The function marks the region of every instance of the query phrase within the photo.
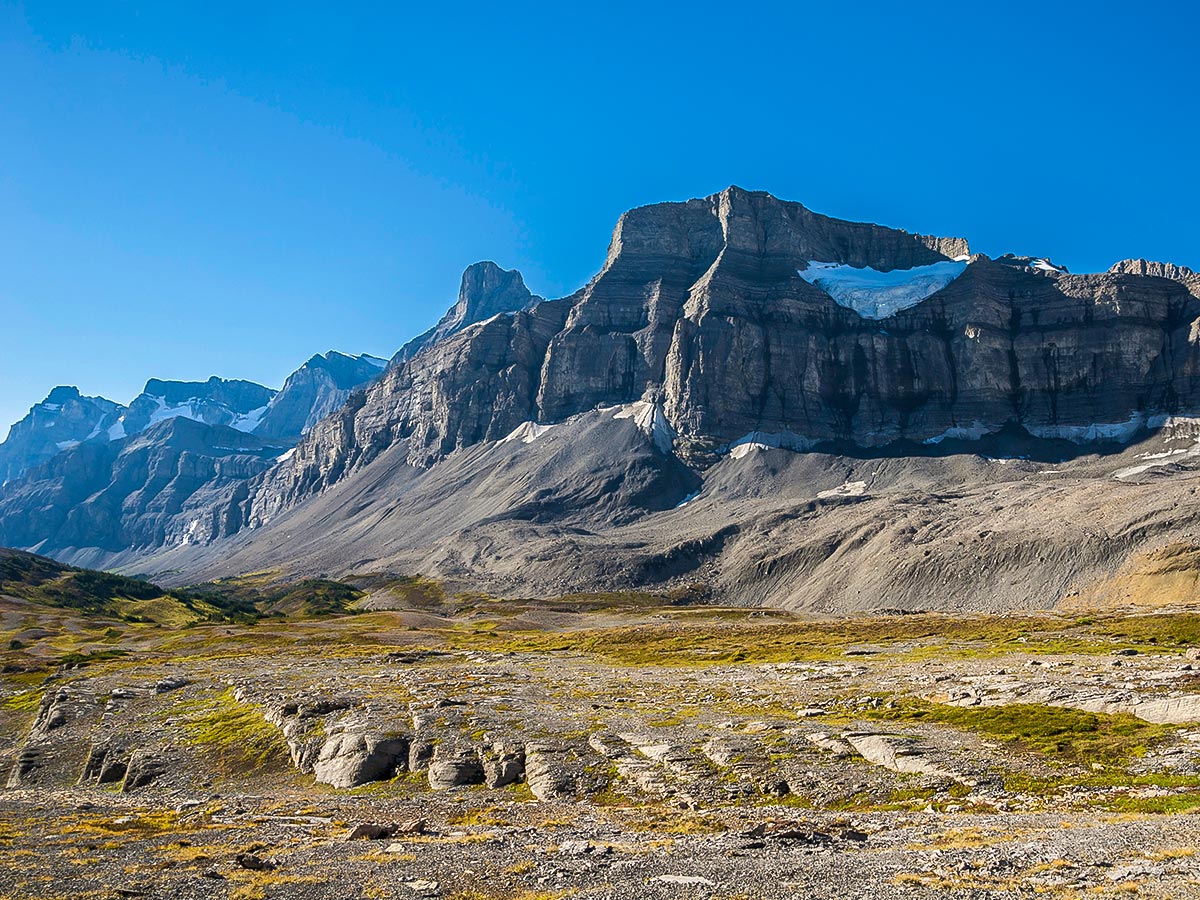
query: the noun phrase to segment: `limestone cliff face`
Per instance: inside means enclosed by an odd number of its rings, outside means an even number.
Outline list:
[[[1185,282],[1200,278],[1199,274],[1187,267],[1167,262],[1148,261],[1144,259],[1126,259],[1113,264],[1110,268],[1110,273],[1119,274],[1133,274],[1171,279]]]
[[[529,308],[542,300],[528,290],[520,273],[514,270],[504,270],[490,260],[470,265],[463,273],[457,301],[434,327],[405,344],[392,360],[397,363],[410,359],[422,350],[455,334],[472,325],[500,314],[509,314]]]
[[[880,226],[836,220],[764,194],[731,188],[709,198],[643,207],[621,216],[601,272],[577,294],[472,325],[397,360],[377,383],[311,432],[290,458],[253,483],[244,500],[222,521],[257,524],[337,482],[399,444],[409,465],[425,467],[458,448],[501,438],[526,421],[553,423],[596,407],[647,399],[656,405],[674,433],[674,452],[701,468],[726,446],[758,432],[800,449],[829,441],[874,449],[897,441],[927,442],[970,437],[1018,424],[1037,436],[1086,440],[1134,429],[1154,415],[1200,408],[1199,302],[1186,283],[1158,276],[1165,268],[1128,266],[1100,275],[1071,275],[1040,260],[972,257],[960,276],[916,305],[883,319],[866,319],[799,275],[813,260],[887,273],[968,256],[965,240],[916,235]]]

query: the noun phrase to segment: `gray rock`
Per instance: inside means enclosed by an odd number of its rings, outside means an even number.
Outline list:
[[[483,763],[476,749],[472,747],[450,746],[439,744],[435,749],[428,768],[428,779],[430,787],[435,790],[446,790],[458,787],[484,783],[485,777]]]
[[[351,731],[330,735],[326,740],[314,765],[314,774],[316,781],[336,787],[347,788],[375,781],[386,780],[405,768],[409,746],[409,738],[399,736],[386,736],[360,731]]]
[[[484,782],[488,787],[497,788],[518,782],[525,776],[525,755],[524,748],[516,745],[499,742],[482,751]]]
[[[146,786],[161,776],[166,771],[166,761],[157,751],[146,749],[136,749],[130,755],[121,789],[124,794],[139,788]]]

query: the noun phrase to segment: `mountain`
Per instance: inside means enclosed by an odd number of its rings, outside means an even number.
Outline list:
[[[81,442],[107,435],[125,409],[120,405],[104,398],[83,396],[76,387],[61,386],[53,389],[45,400],[35,405],[25,417],[11,427],[8,437],[0,446],[0,484],[15,479],[28,469]]]
[[[288,377],[280,391],[271,398],[253,432],[263,438],[287,440],[293,443],[310,430],[316,423],[342,406],[352,391],[371,381],[386,367],[388,361],[364,354],[354,357],[331,350],[323,355],[315,355]]]
[[[101,560],[132,550],[151,550],[192,540],[199,510],[216,514],[243,483],[262,472],[322,416],[341,405],[353,390],[377,376],[386,362],[366,355],[352,357],[331,351],[311,359],[288,378],[280,392],[246,381],[211,378],[203,383],[152,379],[127,408],[106,399],[81,397],[76,388],[57,388],[13,429],[0,451],[14,475],[0,488],[0,545],[53,548],[61,554]],[[206,534],[224,523],[211,523],[200,529]]]
[[[520,273],[514,270],[504,270],[491,261],[484,261],[469,266],[463,273],[457,302],[447,312],[434,327],[405,344],[395,356],[392,362],[402,362],[411,358],[424,349],[461,331],[470,326],[498,315],[516,313],[543,301],[528,290]]]
[[[121,419],[122,436],[136,434],[153,424],[170,418],[181,417],[208,424],[229,426],[245,432],[254,432],[276,392],[253,382],[238,380],[225,380],[213,375],[207,382],[185,382],[150,379],[142,392],[132,401]]]
[[[416,572],[519,595],[603,588],[696,583],[727,603],[774,603],[833,611],[872,607],[1046,607],[1165,542],[1191,540],[1200,515],[1191,465],[1199,429],[1189,417],[1200,408],[1200,286],[1179,267],[1148,264],[1097,274],[1072,274],[1046,257],[972,255],[963,238],[928,236],[825,216],[767,194],[732,188],[707,198],[635,208],[619,219],[602,269],[581,291],[556,301],[529,297],[520,277],[484,263],[467,271],[457,305],[433,331],[402,349],[378,379],[308,431],[293,451],[251,479],[215,490],[166,531],[159,547],[129,544],[106,561],[180,582],[270,568],[296,575],[377,571]],[[42,546],[58,557],[89,561],[88,549],[56,539]]]
[[[36,549],[84,548],[101,553],[185,543],[192,539],[188,529],[197,508],[204,509],[227,487],[233,487],[266,470],[285,448],[226,425],[211,425],[183,416],[173,416],[154,423],[129,439],[85,442],[60,454],[0,490],[0,545]]]

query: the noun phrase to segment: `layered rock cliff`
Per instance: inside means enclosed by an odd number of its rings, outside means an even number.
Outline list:
[[[1099,274],[1074,275],[1045,257],[971,255],[966,242],[833,219],[765,194],[731,188],[709,198],[633,209],[618,221],[603,269],[581,291],[556,301],[534,298],[518,275],[484,263],[467,270],[457,304],[434,330],[403,348],[379,377],[325,418],[275,464],[243,447],[247,478],[212,479],[183,500],[168,490],[164,516],[137,491],[122,500],[118,538],[82,513],[26,532],[22,547],[51,528],[39,549],[82,564],[119,563],[182,582],[269,568],[300,574],[375,571],[421,572],[520,594],[700,582],[730,602],[776,602],[827,609],[894,605],[1045,606],[1155,541],[1187,539],[1200,520],[1188,473],[1200,454],[1194,417],[1200,410],[1200,283],[1182,267],[1136,262]],[[52,478],[0,511],[0,544],[22,509],[59,505]],[[81,550],[89,529],[105,538],[103,559]],[[953,592],[970,572],[971,602]],[[115,477],[124,467],[106,458],[96,464]],[[90,495],[69,502],[95,511]]]
[[[603,270],[578,294],[478,323],[396,363],[370,390],[314,429],[288,460],[258,480],[232,520],[258,524],[348,476],[399,443],[409,465],[428,466],[459,448],[502,438],[526,421],[551,424],[598,406],[648,401],[671,434],[673,452],[693,466],[704,467],[732,445],[749,441],[806,449],[825,444],[871,448],[975,438],[1016,425],[1034,436],[1084,441],[1127,438],[1159,417],[1200,406],[1199,300],[1186,284],[1152,274],[1072,275],[1042,259],[969,257],[965,240],[916,235],[880,226],[836,220],[774,197],[733,188],[708,198],[635,209],[618,221]],[[965,263],[959,276],[912,306],[881,319],[866,317],[805,278],[814,262],[894,276],[959,259]]]

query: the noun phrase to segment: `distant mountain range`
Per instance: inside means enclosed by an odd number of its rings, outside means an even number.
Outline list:
[[[620,217],[602,270],[577,293],[552,301],[533,296],[518,273],[483,262],[465,271],[458,299],[436,327],[403,345],[391,362],[331,355],[311,359],[277,394],[245,382],[152,383],[128,408],[59,387],[0,446],[0,542],[79,564],[148,572],[173,584],[268,568],[298,576],[373,571],[423,573],[497,591],[537,594],[599,588],[695,584],[722,600],[837,610],[872,607],[1045,606],[1089,587],[1164,542],[1190,542],[1200,518],[1191,461],[1200,450],[1200,276],[1183,266],[1125,259],[1103,274],[1072,274],[1046,257],[972,255],[967,241],[830,218],[767,194],[731,188],[706,198],[637,208]]]
[[[44,462],[83,443],[120,441],[168,419],[183,418],[210,425],[220,425],[292,445],[325,415],[343,404],[352,390],[376,377],[388,362],[365,354],[354,358],[332,350],[324,355],[315,355],[289,377],[279,392],[249,381],[227,380],[214,376],[205,382],[185,382],[150,379],[142,392],[126,406],[105,398],[85,396],[74,386],[57,386],[20,421],[12,425],[8,437],[0,446],[0,481],[9,482]]]

